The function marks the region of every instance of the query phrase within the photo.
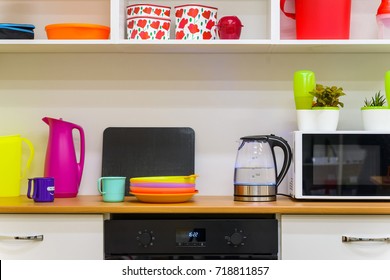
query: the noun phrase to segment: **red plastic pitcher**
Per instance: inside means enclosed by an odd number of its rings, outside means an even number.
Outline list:
[[[49,137],[46,153],[44,173],[44,177],[53,177],[55,180],[55,187],[54,196],[60,198],[76,197],[78,193],[83,171],[85,154],[85,138],[83,129],[78,125],[58,119],[46,117],[41,119],[50,126]],[[76,150],[74,145],[73,132],[74,129],[78,130],[80,136],[79,163],[77,160]]]
[[[297,39],[349,39],[350,29],[351,0],[295,0],[295,13],[289,13],[285,11],[285,4],[286,0],[280,0],[280,7],[282,11],[286,16],[296,20],[296,34]]]
[[[390,0],[382,0],[380,5],[378,8],[376,16],[378,27],[378,38],[381,39],[390,39]]]

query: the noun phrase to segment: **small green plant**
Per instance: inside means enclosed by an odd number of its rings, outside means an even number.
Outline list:
[[[320,84],[316,84],[316,87],[314,91],[308,92],[315,97],[312,107],[344,107],[344,103],[340,102],[339,97],[347,95],[343,92],[343,88],[335,86],[324,86]]]
[[[375,95],[368,100],[367,97],[364,102],[364,106],[362,107],[379,107],[384,106],[385,102],[386,104],[386,99],[381,93],[381,91],[378,91]]]

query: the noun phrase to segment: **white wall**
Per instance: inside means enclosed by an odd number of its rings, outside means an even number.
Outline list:
[[[45,116],[63,119],[81,125],[86,132],[86,162],[79,194],[97,194],[96,181],[101,171],[102,134],[105,128],[111,126],[188,126],[194,128],[196,135],[196,172],[199,176],[197,187],[202,195],[233,195],[233,173],[238,139],[242,136],[257,134],[276,134],[289,140],[290,132],[296,129],[295,111],[292,90],[292,77],[296,70],[306,69],[315,71],[318,83],[343,86],[347,96],[343,99],[347,106],[341,112],[339,128],[349,130],[361,129],[360,108],[365,97],[369,97],[379,90],[384,91],[383,73],[390,69],[390,54],[126,54],[98,54],[71,53],[67,54],[28,54],[20,53],[10,54],[2,53],[0,57],[0,135],[19,134],[30,139],[36,148],[36,156],[28,176],[42,176],[49,127],[40,119]],[[26,181],[23,181],[22,193],[26,194]],[[284,181],[280,190],[286,189]]]

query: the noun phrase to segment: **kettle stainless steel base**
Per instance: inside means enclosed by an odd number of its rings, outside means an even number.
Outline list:
[[[234,188],[234,200],[236,201],[253,202],[257,202],[276,201],[276,188],[275,186],[265,185],[260,185],[256,186],[250,185],[235,185]]]

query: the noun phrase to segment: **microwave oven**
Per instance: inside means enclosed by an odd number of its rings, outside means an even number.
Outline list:
[[[294,131],[292,147],[293,153],[292,163],[289,172],[288,189],[289,195],[296,199],[326,200],[390,200],[390,132],[354,131],[312,132]]]

